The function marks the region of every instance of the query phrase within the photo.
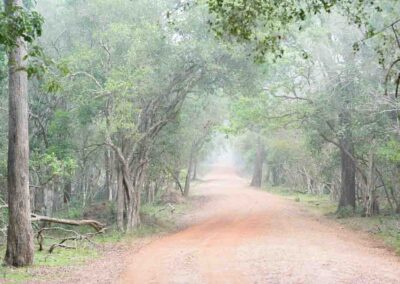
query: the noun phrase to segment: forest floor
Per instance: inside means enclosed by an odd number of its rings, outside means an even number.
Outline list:
[[[338,283],[399,283],[400,275],[400,258],[381,241],[366,233],[352,230],[333,220],[311,211],[306,207],[287,198],[248,187],[248,181],[240,177],[232,167],[216,166],[205,178],[192,189],[196,206],[188,213],[180,217],[180,228],[172,233],[166,233],[106,246],[104,252],[95,260],[90,260],[79,266],[51,268],[42,272],[46,277],[27,283],[136,283],[140,284],[155,283]]]
[[[104,234],[96,236],[91,243],[80,241],[76,243],[70,242],[69,245],[77,245],[77,249],[55,249],[52,253],[48,252],[50,245],[64,237],[62,234],[45,236],[44,251],[37,251],[38,247],[36,246],[34,265],[26,268],[15,268],[0,266],[0,283],[80,283],[114,283],[126,266],[121,260],[134,253],[150,242],[167,234],[179,229],[178,220],[189,211],[204,201],[201,197],[192,197],[184,202],[183,197],[181,201],[173,205],[173,210],[162,201],[154,204],[146,204],[142,206],[141,214],[143,225],[132,234],[124,234],[111,228]],[[104,215],[111,214],[104,204],[97,204],[90,208],[91,214],[89,218],[97,219]],[[0,245],[0,255],[4,255],[5,247]],[[82,228],[82,233],[86,233],[88,228]]]

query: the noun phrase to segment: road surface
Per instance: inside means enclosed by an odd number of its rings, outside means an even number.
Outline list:
[[[400,259],[366,235],[348,230],[330,220],[312,215],[295,203],[280,197],[248,187],[248,181],[239,177],[233,168],[225,166],[215,166],[205,180],[194,189],[194,194],[207,196],[208,202],[188,217],[191,225],[181,231],[155,240],[127,258],[126,268],[117,283],[217,283],[324,283],[400,283]]]

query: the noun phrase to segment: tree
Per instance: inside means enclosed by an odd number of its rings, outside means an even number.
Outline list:
[[[33,235],[30,218],[29,177],[29,147],[28,124],[28,78],[26,60],[27,55],[26,36],[24,36],[27,26],[20,27],[17,25],[8,28],[21,28],[18,34],[7,34],[12,40],[8,47],[9,81],[9,133],[8,156],[8,197],[9,219],[7,234],[7,248],[5,257],[5,261],[8,265],[19,266],[25,266],[33,263],[34,250],[33,243]],[[18,18],[25,18],[27,14],[24,14],[22,0],[6,0],[5,5],[6,13],[11,22],[15,19],[18,24]],[[36,30],[35,26],[32,27],[28,26],[31,30]]]
[[[364,206],[364,199],[376,198],[376,194],[367,194],[375,190],[367,190],[367,186],[373,189],[380,185],[375,180],[379,176],[375,161],[373,178],[375,185],[370,185],[366,174],[370,150],[374,152],[378,151],[377,143],[371,144],[372,149],[366,145],[366,141],[385,141],[385,132],[394,127],[388,120],[385,109],[398,109],[389,107],[384,101],[393,101],[383,97],[380,80],[384,74],[378,64],[377,56],[374,52],[373,45],[364,45],[355,53],[352,46],[355,40],[362,39],[362,33],[354,26],[349,26],[345,18],[335,12],[328,15],[321,15],[308,22],[300,33],[294,28],[287,32],[291,40],[285,47],[285,56],[272,64],[264,65],[264,92],[243,96],[234,105],[232,122],[240,128],[250,129],[258,124],[264,130],[262,133],[268,150],[266,156],[266,174],[271,184],[284,184],[292,188],[300,187],[309,192],[330,192],[338,204],[339,209],[349,207],[354,209],[356,205]],[[286,155],[286,147],[280,149],[274,140],[282,146],[287,141],[293,144]],[[388,197],[391,193],[386,189],[385,194],[390,203],[398,198]],[[344,33],[338,31],[338,26],[350,32]],[[247,156],[250,152],[243,148],[242,152]],[[322,36],[325,41],[318,41]],[[382,181],[387,186],[388,181]]]
[[[254,74],[250,71],[246,75],[241,68],[253,64],[240,53],[234,53],[207,34],[207,29],[204,6],[196,7],[187,14],[173,1],[152,3],[150,10],[146,1],[128,2],[122,1],[103,1],[56,3],[44,3],[43,13],[48,17],[45,36],[41,39],[46,42],[46,51],[57,58],[68,62],[69,70],[64,78],[58,78],[60,87],[55,93],[42,78],[35,86],[37,92],[31,102],[33,113],[44,113],[39,121],[35,120],[32,126],[38,133],[46,133],[34,139],[34,150],[38,157],[54,156],[60,161],[75,160],[79,170],[71,177],[75,197],[83,207],[104,196],[104,191],[111,183],[117,192],[117,217],[120,229],[132,230],[140,224],[140,212],[141,202],[146,202],[145,194],[155,184],[165,183],[170,178],[171,170],[175,173],[188,166],[189,150],[178,139],[180,132],[167,133],[164,129],[171,131],[171,124],[181,129],[184,124],[177,124],[182,109],[188,102],[188,97],[197,103],[189,104],[198,107],[202,118],[206,110],[201,108],[202,97],[217,95],[232,86],[241,84]],[[173,142],[186,150],[166,162],[161,160],[158,154],[162,157],[167,156],[164,143]],[[59,179],[57,183],[51,184],[48,188],[57,191],[66,182]],[[190,124],[197,112],[191,109],[186,122]],[[196,133],[203,130],[204,123],[197,124],[192,131]],[[189,134],[182,142],[189,144],[194,137]],[[196,142],[196,155],[204,142]],[[43,180],[46,174],[40,170],[37,175]],[[78,10],[82,17],[75,17]],[[42,123],[44,131],[39,131]],[[61,9],[65,13],[57,14]],[[47,9],[49,5],[55,9]]]
[[[262,183],[263,170],[263,166],[265,159],[265,147],[261,138],[260,135],[257,135],[256,142],[256,153],[252,179],[250,185],[254,187],[261,187]]]

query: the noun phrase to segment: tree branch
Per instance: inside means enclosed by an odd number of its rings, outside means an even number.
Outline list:
[[[105,224],[95,220],[77,220],[63,219],[55,218],[44,216],[37,215],[32,213],[31,216],[31,221],[34,222],[39,221],[43,221],[53,223],[77,226],[87,225],[93,228],[98,232],[103,230],[104,228],[105,230]]]

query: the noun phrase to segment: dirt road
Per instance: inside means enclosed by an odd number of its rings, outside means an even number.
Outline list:
[[[209,196],[209,202],[188,218],[192,225],[181,231],[154,241],[129,257],[126,269],[118,283],[242,283],[400,283],[400,262],[398,258],[364,234],[352,232],[329,220],[321,220],[303,210],[298,205],[279,197],[249,188],[247,181],[240,178],[232,168],[217,166],[206,178],[205,182],[197,186],[194,194]]]

